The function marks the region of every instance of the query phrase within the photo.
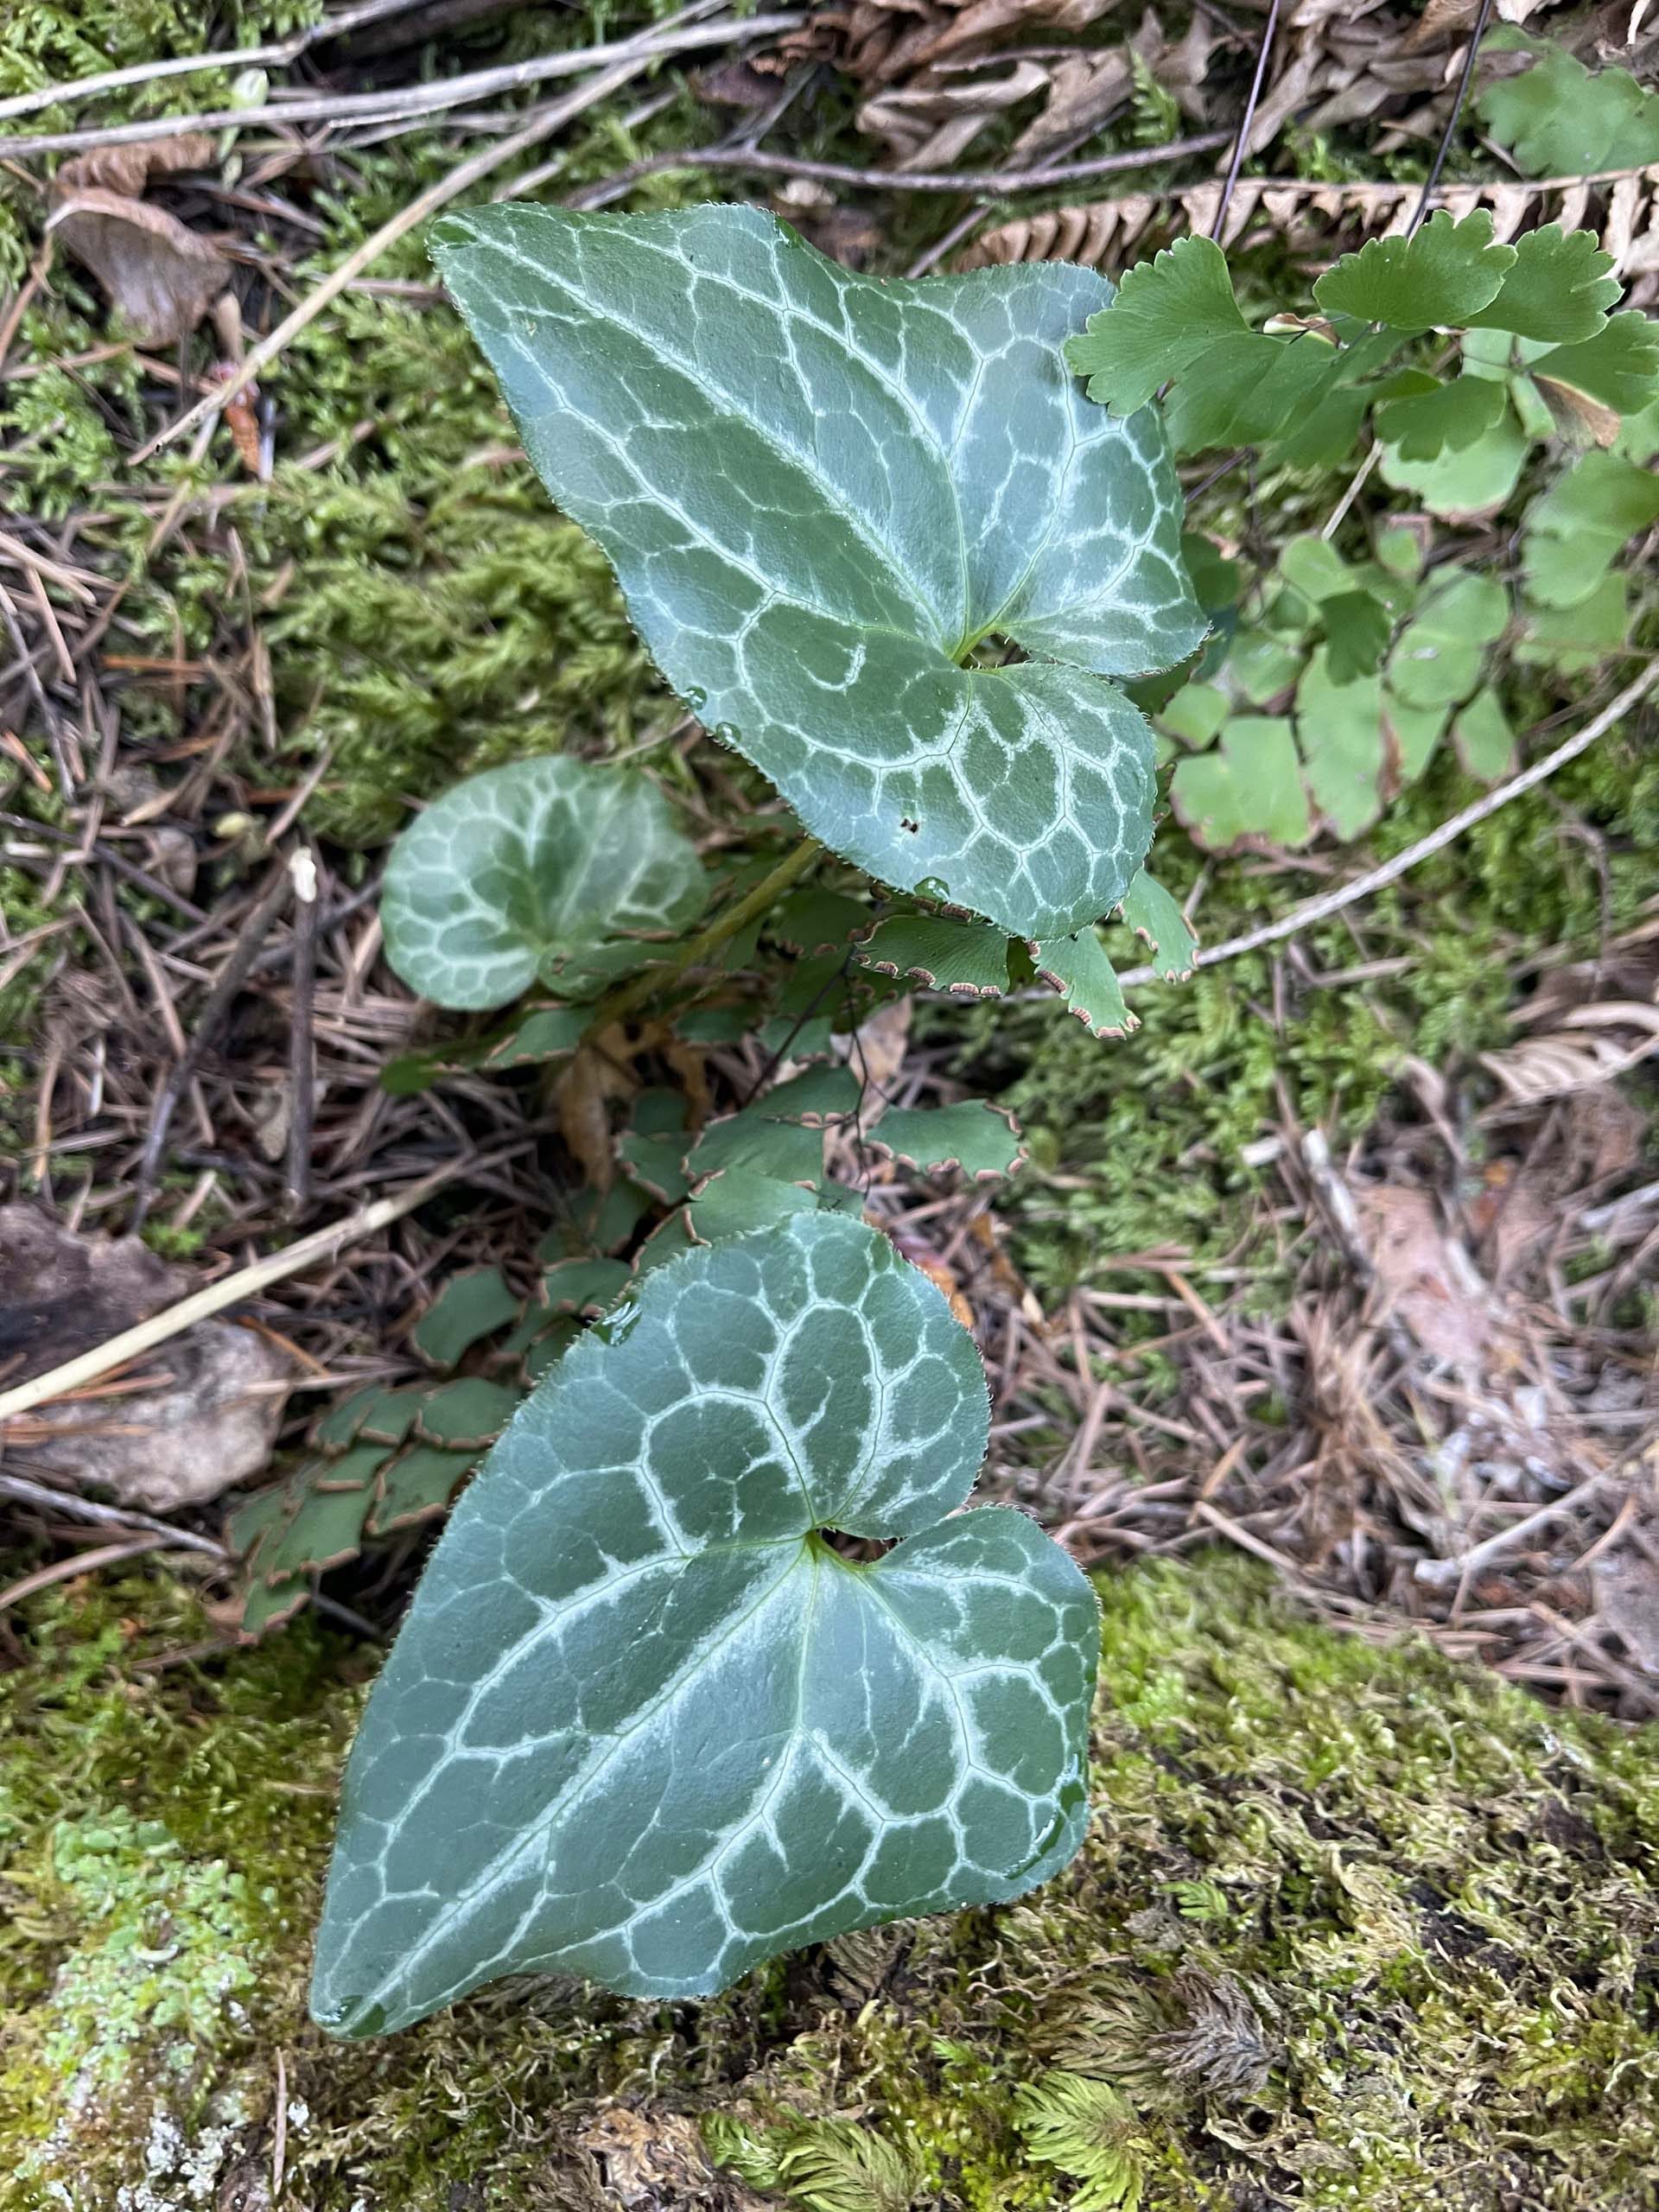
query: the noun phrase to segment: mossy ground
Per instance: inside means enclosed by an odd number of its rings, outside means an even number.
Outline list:
[[[734,2206],[758,2190],[816,2212],[899,2208],[1195,2207],[1637,2212],[1658,2194],[1659,1738],[1558,1713],[1412,1644],[1382,1650],[1294,1618],[1247,1565],[1220,1558],[1108,1579],[1092,1833],[1075,1866],[1025,1904],[878,1931],[779,1962],[709,2005],[652,2008],[554,1984],[505,1986],[383,2044],[331,2045],[302,2019],[303,1984],[339,1766],[368,1665],[306,1618],[252,1652],[214,1650],[188,1593],[161,1573],[56,1591],[26,1608],[29,1664],[0,1683],[9,1758],[0,1806],[8,1931],[0,1955],[0,2205],[143,2212],[267,2201],[279,2053],[288,2101],[285,2201],[311,2212],[494,2212],[494,2207]]]
[[[179,1585],[144,1574],[54,1593],[26,1609],[30,1663],[1,1680],[0,2206],[139,2212],[264,2202],[279,2053],[289,2100],[284,2202],[313,2212],[731,2203],[757,2188],[820,2212],[895,2207],[1354,2207],[1632,2212],[1657,2202],[1659,1743],[1543,1710],[1415,1649],[1382,1653],[1294,1623],[1234,1563],[1109,1582],[1096,1829],[1079,1863],[1027,1904],[860,1938],[771,1968],[715,2005],[658,2011],[549,1986],[490,1993],[385,2045],[329,2046],[303,2023],[303,1984],[339,1766],[367,1666],[305,1619],[254,1652],[223,1655]],[[285,776],[327,762],[307,819],[321,835],[367,847],[465,769],[531,749],[656,749],[650,765],[677,777],[673,708],[634,644],[603,563],[546,508],[464,333],[439,307],[357,293],[302,337],[267,380],[283,455],[270,486],[238,480],[224,439],[203,467],[204,489],[222,479],[248,582],[190,520],[126,601],[130,648],[200,653],[254,615],[271,651]],[[1238,1152],[1281,1109],[1362,1130],[1402,1058],[1499,1041],[1516,945],[1588,947],[1645,893],[1637,861],[1659,835],[1659,769],[1618,736],[1356,913],[1302,940],[1319,969],[1408,956],[1408,969],[1332,991],[1288,980],[1277,1024],[1268,963],[1255,958],[1141,1000],[1139,1036],[1106,1047],[1049,1007],[938,1008],[926,1018],[1033,1131],[1039,1167],[1008,1199],[1022,1262],[1046,1295],[1065,1292],[1098,1250],[1230,1245],[1255,1202]],[[8,435],[30,440],[18,494],[57,514],[115,472],[137,372],[120,358],[10,391]],[[141,8],[27,9],[0,35],[0,91],[204,42],[207,10],[154,0]],[[419,135],[354,161],[302,288],[454,157]],[[1211,939],[1281,906],[1314,880],[1230,861],[1208,874],[1200,920]],[[69,271],[23,332],[42,359],[102,338],[99,304]],[[645,149],[603,115],[572,153],[572,182],[708,128],[683,107],[655,118]],[[1344,865],[1397,851],[1470,794],[1446,763]],[[179,738],[170,693],[124,695],[129,741]],[[0,874],[0,907],[18,933],[53,918],[24,874]],[[117,505],[107,546],[136,563],[154,514]],[[52,953],[0,1004],[0,1033],[19,1037]],[[272,0],[226,18],[257,36],[304,12]],[[415,238],[377,265],[380,279],[425,280]],[[1198,860],[1173,836],[1160,863],[1179,890]],[[185,466],[169,449],[141,481],[165,488]],[[22,237],[0,207],[0,282]]]
[[[126,651],[206,655],[257,624],[270,653],[282,751],[276,766],[257,747],[241,767],[259,785],[325,766],[305,817],[312,831],[353,848],[382,843],[421,801],[468,770],[538,750],[628,753],[689,791],[693,775],[672,740],[680,715],[636,644],[602,557],[549,508],[470,339],[440,302],[353,291],[297,339],[261,384],[277,424],[277,468],[269,486],[247,480],[222,435],[198,472],[218,505],[216,530],[192,512],[150,569],[139,562],[155,514],[137,501],[113,502],[99,532],[114,557],[142,568],[123,609]],[[1299,941],[1316,970],[1403,959],[1404,968],[1337,989],[1310,988],[1290,966],[1277,1000],[1267,958],[1244,959],[1180,988],[1138,994],[1144,1027],[1126,1044],[1103,1046],[1052,1007],[927,1009],[928,1041],[950,1040],[963,1077],[1020,1114],[1036,1165],[1003,1198],[1021,1266],[1044,1299],[1064,1297],[1099,1255],[1176,1241],[1201,1258],[1235,1248],[1259,1198],[1239,1149],[1291,1111],[1354,1136],[1369,1126],[1402,1061],[1502,1042],[1517,944],[1586,950],[1645,893],[1639,862],[1659,831],[1659,766],[1616,734],[1543,791],[1519,801],[1394,889]],[[114,422],[141,430],[136,364],[120,354],[67,374],[52,369],[7,390],[0,431],[19,442],[18,493],[53,514],[120,471]],[[326,233],[291,275],[300,292],[454,160],[441,130],[350,156],[309,202]],[[627,95],[594,113],[568,149],[569,187],[710,135],[714,119],[685,95],[632,132]],[[1199,914],[1209,940],[1257,921],[1325,880],[1241,861],[1208,871]],[[22,333],[40,362],[92,351],[105,334],[96,291],[66,264]],[[76,13],[47,0],[36,29],[0,33],[0,91],[86,67]],[[1440,822],[1473,788],[1445,760],[1344,864],[1385,856]],[[106,46],[112,60],[191,49],[207,40],[211,11],[176,0],[149,0]],[[174,686],[123,692],[127,742],[165,749],[181,737]],[[798,109],[813,151],[857,154],[844,92],[828,86]],[[48,940],[0,1005],[4,1034],[26,1035],[39,987],[74,938]],[[490,34],[517,45],[590,35],[592,11],[527,10]],[[1327,512],[1340,480],[1298,479],[1274,488],[1275,525],[1287,531]],[[45,920],[34,877],[0,875],[0,912],[18,935]],[[896,268],[934,233],[938,210],[901,201],[888,251]],[[301,0],[242,0],[233,22],[251,37],[302,19]],[[423,239],[410,236],[376,263],[376,282],[429,281]],[[702,195],[698,179],[684,173],[645,179],[628,203],[638,209]],[[1205,526],[1247,536],[1251,513],[1228,485],[1204,501]],[[1201,863],[1175,831],[1160,841],[1160,873],[1185,891]],[[143,465],[136,483],[166,491],[188,466],[170,447]],[[764,787],[721,756],[722,800]],[[16,1098],[14,1144],[29,1128],[22,1071],[0,1069]],[[1560,704],[1541,690],[1510,703],[1522,726]],[[264,865],[255,843],[220,872]]]

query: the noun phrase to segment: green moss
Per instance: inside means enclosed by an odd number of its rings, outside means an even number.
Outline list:
[[[6,1930],[0,1949],[0,2203],[115,2204],[121,2183],[135,2183],[129,2212],[157,2212],[210,2153],[214,2165],[258,2102],[248,2072],[273,2020],[290,2018],[298,1984],[272,1963],[302,1953],[312,1885],[327,1834],[327,1796],[309,1777],[340,1755],[349,1725],[350,1695],[331,1680],[331,1654],[311,1630],[222,1666],[204,1664],[204,1619],[181,1588],[157,1577],[111,1581],[82,1599],[56,1592],[34,1610],[29,1663],[0,1680],[0,1731],[10,1748],[0,1778],[0,1891]]]
[[[706,2006],[632,2005],[551,1981],[496,1989],[382,2044],[331,2045],[302,2020],[302,1989],[339,1761],[357,1705],[362,1652],[302,1621],[253,1652],[214,1652],[194,1602],[159,1573],[54,1592],[25,1607],[32,1662],[0,1681],[10,1757],[0,1796],[5,1937],[0,1947],[0,2205],[173,2212],[270,2169],[276,2053],[283,2055],[289,2196],[310,2212],[601,2208],[646,2189],[665,2212],[774,2198],[816,2212],[938,2205],[966,2212],[1043,2212],[1058,2204],[1171,2212],[1295,2202],[1318,2211],[1638,2211],[1659,2188],[1650,2109],[1658,2082],[1659,1738],[1546,1709],[1414,1643],[1380,1649],[1295,1618],[1230,1556],[1106,1580],[1094,1828],[1074,1866],[1022,1904],[869,1932],[775,1964]]]
[[[29,0],[29,4],[0,10],[0,98],[38,92],[47,86],[123,67],[200,53],[211,44],[233,48],[280,36],[316,18],[321,0]],[[233,80],[232,72],[212,68],[150,81],[122,93],[103,96],[96,119],[105,123],[140,115],[225,105]],[[39,202],[20,181],[22,172],[0,172],[0,290],[21,277],[33,251]],[[63,131],[86,122],[86,112],[60,104],[41,110],[7,126],[9,132]]]
[[[1143,1027],[1125,1041],[1101,1042],[1048,1003],[931,1007],[921,1025],[929,1041],[957,1043],[958,1072],[1020,1116],[1038,1172],[1018,1179],[1003,1203],[1022,1268],[1043,1295],[1060,1299],[1103,1257],[1177,1242],[1202,1259],[1232,1251],[1249,1230],[1262,1179],[1239,1160],[1243,1147],[1280,1127],[1286,1100],[1302,1122],[1354,1136],[1367,1129],[1408,1054],[1435,1065],[1507,1042],[1517,957],[1542,944],[1588,957],[1607,930],[1630,922],[1651,891],[1650,855],[1659,834],[1659,760],[1615,733],[1540,791],[1516,800],[1398,883],[1294,941],[1312,972],[1336,973],[1392,960],[1395,970],[1321,989],[1282,954],[1276,1001],[1271,953],[1237,957],[1179,986],[1142,988],[1134,998]],[[1262,874],[1259,861],[1213,863],[1198,912],[1202,938],[1211,944],[1252,928],[1329,880]],[[1354,872],[1408,848],[1468,800],[1472,787],[1446,761],[1342,860]],[[1175,825],[1166,823],[1155,849],[1158,875],[1182,895],[1198,877],[1199,857]],[[1271,1301],[1282,1289],[1268,1255],[1256,1255],[1252,1297]],[[1127,938],[1113,949],[1122,966],[1140,957]]]

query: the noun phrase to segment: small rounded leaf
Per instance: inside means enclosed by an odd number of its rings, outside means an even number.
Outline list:
[[[388,958],[406,983],[440,1006],[479,1011],[506,1005],[537,982],[582,998],[647,956],[646,939],[680,930],[702,910],[707,884],[694,849],[677,827],[670,805],[647,780],[629,772],[555,756],[522,761],[474,776],[442,795],[400,835],[387,865],[382,908]]]
[[[640,1997],[709,1994],[777,1952],[895,1917],[1011,1898],[1047,1878],[1076,1851],[1086,1817],[1085,1735],[1098,1648],[1098,1607],[1077,1567],[1023,1514],[995,1506],[960,1515],[988,1440],[988,1394],[978,1356],[937,1287],[858,1220],[806,1213],[753,1234],[679,1255],[645,1278],[634,1299],[581,1338],[522,1408],[449,1521],[367,1710],[348,1766],[312,1993],[315,2018],[346,2036],[396,2029],[506,1973],[563,1970]],[[824,1541],[826,1529],[899,1542],[872,1563],[857,1563]]]

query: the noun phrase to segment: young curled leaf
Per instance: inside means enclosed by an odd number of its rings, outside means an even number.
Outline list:
[[[627,772],[553,757],[528,760],[474,776],[445,793],[400,834],[387,865],[382,906],[388,960],[405,982],[440,1006],[480,1011],[505,1005],[538,981],[581,997],[622,968],[650,958],[649,935],[677,932],[700,913],[707,894],[703,872],[666,802],[648,781]]]
[[[899,1916],[1013,1898],[1053,1874],[1076,1852],[1086,1816],[1087,1717],[1097,1661],[1098,1607],[1080,1571],[1024,1514],[995,1506],[961,1515],[987,1444],[989,1402],[979,1357],[939,1292],[877,1234],[847,1217],[805,1213],[757,1235],[682,1254],[645,1278],[633,1301],[577,1341],[523,1407],[452,1516],[368,1706],[348,1767],[312,1987],[315,2017],[334,2033],[367,2036],[404,2024],[505,1973],[566,1971],[638,1996],[678,1999],[715,1992],[776,1952]],[[873,1563],[857,1563],[824,1541],[829,1529],[897,1543]]]

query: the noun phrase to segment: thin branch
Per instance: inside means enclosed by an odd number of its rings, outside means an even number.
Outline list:
[[[294,883],[287,865],[282,864],[246,918],[203,1007],[188,1044],[175,1064],[156,1102],[137,1173],[130,1229],[136,1232],[148,1211],[172,1118],[207,1050],[249,976],[269,930],[290,896]]]
[[[194,132],[321,121],[344,126],[434,113],[645,54],[652,57],[731,42],[798,27],[804,18],[798,10],[710,23],[685,20],[623,39],[550,54],[413,86],[364,93],[307,94],[256,108],[226,109],[190,114],[146,118],[122,124],[22,137],[0,144],[10,158],[149,142]]]
[[[1075,162],[1065,162],[1024,170],[896,171],[863,168],[746,149],[715,147],[652,156],[621,170],[613,182],[630,184],[642,177],[671,169],[725,169],[747,174],[797,176],[866,190],[1002,194],[1132,171],[1212,151],[1230,143],[1231,132],[1211,131],[1154,146],[1135,149]]]
[[[200,925],[210,919],[204,911],[149,872],[124,858],[118,852],[101,842],[94,841],[89,854],[113,873],[168,905],[189,921]],[[77,849],[74,866],[84,866],[88,855],[79,852],[79,837],[48,823],[6,811],[0,811],[0,826],[59,846]]]
[[[260,46],[189,54],[145,62],[85,78],[56,83],[0,100],[0,120],[49,106],[74,104],[108,92],[156,79],[213,70],[286,66],[313,48],[363,26],[424,4],[424,0],[360,0],[360,3],[308,25],[283,39]]]
[[[315,1120],[316,1064],[314,1030],[315,964],[320,893],[317,860],[312,848],[302,846],[289,858],[296,902],[293,930],[294,949],[290,988],[289,1123],[285,1178],[287,1205],[296,1216],[308,1204],[311,1186],[311,1153]]]
[[[131,1509],[117,1508],[16,1475],[0,1473],[0,1497],[48,1509],[79,1521],[123,1529],[131,1534],[148,1532],[167,1537],[177,1544],[222,1560],[229,1556],[226,1547],[212,1539]]]
[[[1194,967],[1207,967],[1292,937],[1392,883],[1529,789],[1534,788],[1602,737],[1644,699],[1659,682],[1659,659],[1622,689],[1590,721],[1542,759],[1504,785],[1484,795],[1392,859],[1336,889],[1297,906],[1275,922],[1197,952]],[[1157,980],[1160,970],[1149,963],[1121,975],[1119,983],[1129,988]]]
[[[1210,235],[1212,240],[1219,238],[1249,147],[1249,137],[1265,81],[1269,56],[1277,26],[1281,0],[1271,0],[1253,79],[1237,133]]]
[[[43,1589],[109,1565],[174,1546],[172,1535],[147,1535],[104,1546],[62,1559],[29,1574],[0,1591],[0,1610],[3,1610]]]
[[[347,255],[287,318],[248,353],[232,377],[132,454],[129,465],[134,467],[219,410],[269,367],[302,331],[391,245],[467,190],[561,128],[644,71],[660,54],[683,45],[695,29],[703,43],[744,37],[781,17],[756,17],[734,26],[728,20],[676,29],[672,23],[628,43],[626,54],[569,94],[539,111],[521,130],[473,156],[431,185]]]

